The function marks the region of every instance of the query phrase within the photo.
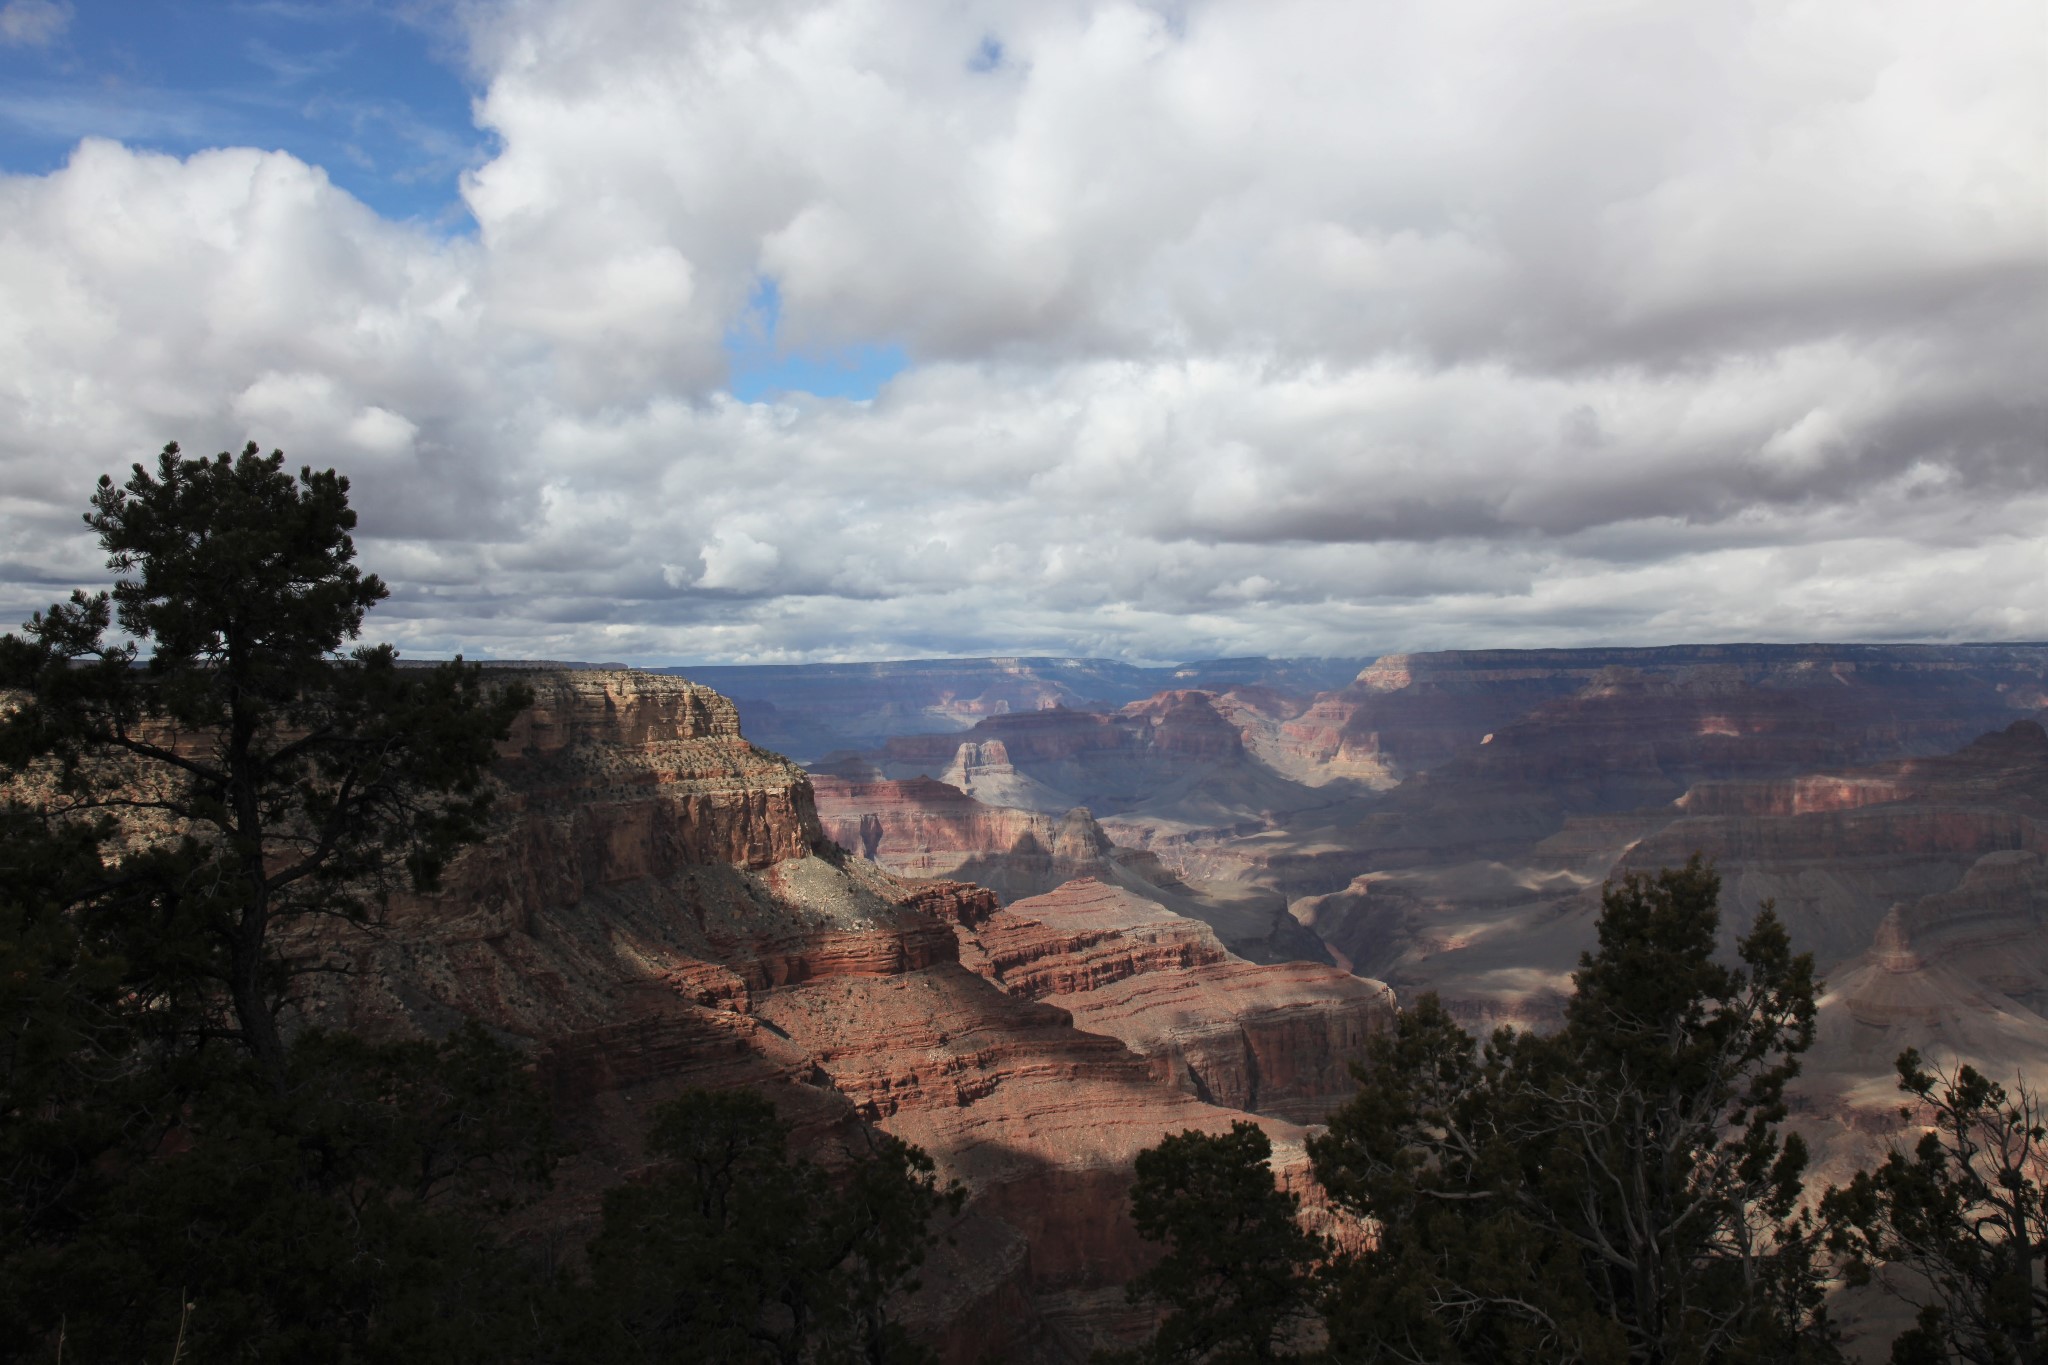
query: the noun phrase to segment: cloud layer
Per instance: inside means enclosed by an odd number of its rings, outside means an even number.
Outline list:
[[[668,4],[653,0],[525,0],[473,20],[478,119],[499,150],[464,183],[477,231],[454,239],[380,217],[288,154],[229,148],[180,160],[92,140],[54,175],[0,179],[0,602],[13,616],[103,572],[75,527],[91,480],[176,438],[198,451],[258,440],[355,478],[365,561],[398,589],[375,627],[417,651],[699,662],[1022,651],[1177,658],[1228,652],[1367,654],[1390,648],[1726,639],[2047,638],[2048,116],[2035,88],[2048,40],[2025,0],[1979,6],[1967,25],[1933,2],[1734,5],[1448,3]],[[766,281],[779,293],[778,343],[804,348],[901,347],[911,363],[871,400],[731,397],[728,344]]]

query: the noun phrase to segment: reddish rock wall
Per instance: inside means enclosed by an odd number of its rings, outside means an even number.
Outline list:
[[[1392,992],[1333,967],[1307,961],[1259,967],[1228,954],[1210,929],[1120,888],[1085,879],[1001,910],[963,937],[963,962],[1016,996],[1060,1005],[1080,1028],[1116,1037],[1150,1063],[1152,1075],[1206,1101],[1315,1123],[1352,1092],[1348,1063],[1360,1053],[1369,1035],[1392,1019]]]
[[[592,1221],[601,1190],[637,1167],[649,1107],[691,1085],[761,1087],[797,1123],[800,1140],[827,1155],[869,1122],[921,1144],[972,1192],[963,1221],[926,1271],[932,1290],[909,1309],[950,1363],[976,1360],[997,1342],[1021,1359],[1080,1360],[1090,1332],[1132,1325],[1101,1298],[1147,1261],[1122,1203],[1135,1153],[1186,1127],[1221,1130],[1243,1115],[1158,1080],[1155,1064],[1112,1036],[1075,1029],[1070,1011],[1008,993],[960,964],[960,943],[999,914],[991,892],[959,883],[900,880],[872,863],[839,853],[822,835],[808,778],[794,766],[745,743],[724,700],[680,680],[633,673],[541,672],[524,675],[539,697],[498,767],[504,792],[498,833],[457,860],[439,897],[401,899],[384,934],[346,944],[356,973],[312,1004],[313,1017],[381,1033],[438,1033],[468,1015],[529,1043],[579,1147],[544,1215],[572,1246]],[[1303,1168],[1299,1129],[1266,1118],[1290,1171]]]

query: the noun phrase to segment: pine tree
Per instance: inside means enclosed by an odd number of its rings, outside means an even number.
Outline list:
[[[1783,927],[1767,906],[1737,946],[1737,967],[1716,961],[1718,877],[1696,858],[1684,868],[1630,876],[1604,890],[1598,949],[1582,957],[1563,1028],[1547,1036],[1501,1029],[1481,1048],[1426,996],[1357,1068],[1362,1089],[1310,1146],[1317,1173],[1336,1201],[1377,1223],[1377,1243],[1340,1268],[1329,1307],[1334,1346],[1363,1358],[1406,1361],[1642,1362],[1647,1365],[1836,1359],[1833,1334],[1821,1306],[1820,1227],[1799,1206],[1806,1150],[1796,1135],[1781,1135],[1785,1089],[1813,1037],[1816,984],[1810,955],[1793,955]]]
[[[590,1247],[590,1281],[567,1292],[559,1315],[567,1337],[560,1354],[570,1362],[720,1362],[792,1365],[807,1361],[916,1362],[930,1359],[889,1316],[894,1300],[915,1288],[934,1216],[958,1208],[963,1192],[937,1183],[932,1161],[921,1149],[863,1128],[848,1147],[844,1169],[832,1171],[788,1152],[789,1130],[766,1099],[750,1091],[692,1091],[657,1109],[648,1145],[659,1164],[648,1180],[616,1188],[606,1196],[602,1228]]]
[[[2010,1090],[1965,1064],[1950,1077],[1930,1068],[1915,1049],[1898,1057],[1899,1087],[1918,1102],[1900,1111],[1909,1122],[1926,1114],[1933,1122],[1911,1154],[1895,1149],[1874,1172],[1858,1172],[1847,1187],[1829,1190],[1823,1205],[1834,1225],[1833,1240],[1859,1283],[1877,1277],[1885,1289],[1919,1308],[1918,1323],[1895,1343],[1892,1359],[1900,1365],[2040,1365],[2048,1360],[2048,1110],[2022,1080]]]
[[[491,690],[476,667],[400,668],[389,647],[346,648],[385,586],[355,567],[347,481],[332,472],[285,474],[281,454],[185,460],[174,445],[120,487],[103,477],[86,518],[121,577],[110,593],[76,594],[0,641],[0,767],[8,777],[0,823],[0,1338],[71,1359],[159,1359],[178,1341],[186,1358],[249,1360],[506,1359],[516,1333],[506,1293],[526,1272],[490,1229],[490,1213],[544,1180],[554,1152],[551,1122],[516,1053],[471,1027],[443,1040],[376,1044],[289,1026],[295,980],[326,965],[318,924],[373,922],[396,879],[429,888],[454,849],[479,835],[490,806],[484,770],[526,696],[517,688]]]
[[[138,464],[123,486],[103,475],[86,518],[121,578],[110,593],[77,594],[0,640],[0,685],[21,689],[27,698],[0,728],[0,761],[18,769],[41,759],[57,788],[40,813],[75,820],[105,813],[164,826],[169,840],[149,872],[166,934],[145,965],[181,979],[163,989],[211,991],[220,1014],[209,1026],[238,1040],[275,1093],[285,1084],[285,1043],[278,1019],[298,974],[330,965],[318,956],[280,952],[280,934],[317,917],[369,921],[394,875],[431,888],[452,850],[480,835],[491,797],[483,778],[495,744],[530,698],[519,688],[489,689],[475,666],[401,669],[388,645],[343,651],[387,588],[355,566],[348,481],[332,471],[285,473],[281,452],[263,457],[252,443],[237,458],[188,459],[166,446],[153,475]],[[106,631],[117,622],[128,641],[109,644]]]
[[[1224,1135],[1187,1130],[1138,1155],[1131,1197],[1132,1219],[1141,1236],[1166,1248],[1164,1256],[1128,1286],[1132,1301],[1153,1300],[1169,1315],[1147,1347],[1107,1359],[1138,1362],[1207,1362],[1218,1365],[1293,1359],[1293,1346],[1314,1321],[1315,1265],[1329,1253],[1325,1240],[1298,1225],[1299,1196],[1277,1187],[1270,1165],[1271,1141],[1257,1124],[1239,1121]]]

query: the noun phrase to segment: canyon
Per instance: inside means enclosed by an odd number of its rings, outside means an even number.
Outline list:
[[[575,1256],[606,1190],[646,1169],[641,1137],[653,1106],[691,1087],[748,1087],[772,1098],[806,1152],[830,1166],[878,1129],[919,1144],[968,1192],[902,1313],[946,1361],[1078,1362],[1149,1327],[1121,1288],[1156,1253],[1134,1234],[1125,1200],[1136,1155],[1172,1133],[1256,1121],[1272,1139],[1279,1179],[1314,1199],[1303,1142],[1351,1088],[1348,1064],[1404,1003],[1434,991],[1468,1027],[1556,1021],[1609,879],[1705,856],[1721,871],[1727,942],[1771,901],[1828,981],[1793,1115],[1829,1178],[1868,1161],[1899,1128],[1889,1064],[1902,1048],[2038,1076],[2048,1048],[2048,646],[1743,646],[1390,655],[1330,679],[1331,661],[1232,661],[1159,671],[1029,659],[790,669],[748,684],[773,693],[770,729],[819,737],[807,767],[755,742],[731,698],[679,675],[561,666],[502,669],[535,692],[493,769],[500,797],[491,837],[460,855],[437,895],[396,897],[377,932],[323,940],[351,969],[316,983],[305,1017],[380,1037],[439,1036],[471,1017],[527,1053],[574,1149],[544,1201],[518,1215],[523,1234]]]
[[[2048,774],[2039,724],[2048,714],[2048,645],[1726,645],[1641,649],[1483,651],[1383,656],[1343,686],[1305,697],[1258,684],[1172,689],[1090,713],[1062,709],[984,718],[966,730],[898,737],[815,766],[829,824],[856,853],[861,821],[880,837],[868,855],[902,871],[941,867],[1009,895],[1039,894],[1056,871],[1018,880],[1017,850],[1063,802],[1082,803],[1113,844],[1096,862],[1196,891],[1207,901],[1277,897],[1340,965],[1387,984],[1404,1001],[1433,990],[1470,1027],[1544,1027],[1556,1021],[1580,953],[1590,946],[1603,881],[1706,855],[1723,874],[1723,939],[1730,944],[1769,899],[1831,984],[1799,1103],[1842,1160],[1897,1123],[1889,1063],[1909,1043],[2004,1073],[2048,1063],[2039,957],[2048,940],[2039,808]],[[1217,933],[1230,943],[1233,927],[1210,911]]]
[[[771,1097],[806,1147],[828,1163],[871,1126],[920,1144],[969,1194],[905,1315],[947,1360],[1075,1361],[1148,1325],[1119,1289],[1151,1254],[1132,1229],[1124,1202],[1135,1154],[1169,1134],[1252,1118],[1269,1132],[1284,1179],[1306,1182],[1303,1127],[1342,1092],[1345,1062],[1392,1014],[1388,990],[1321,962],[1260,965],[1233,954],[1207,924],[1111,882],[1084,879],[1004,906],[994,892],[958,880],[905,878],[828,840],[803,769],[744,740],[732,703],[703,686],[648,673],[554,669],[515,673],[537,697],[500,752],[498,826],[488,841],[461,854],[438,895],[398,898],[377,934],[344,939],[351,972],[326,981],[307,1005],[311,1019],[382,1037],[437,1035],[470,1017],[528,1050],[576,1151],[527,1225],[569,1248],[590,1231],[601,1191],[642,1167],[641,1132],[651,1107],[689,1087],[750,1086]],[[1108,842],[1079,819],[1048,847],[1099,860]]]

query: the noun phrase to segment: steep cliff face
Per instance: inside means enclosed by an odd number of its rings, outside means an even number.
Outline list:
[[[1622,863],[1635,869],[1662,866],[1698,850],[1720,866],[1737,925],[1763,900],[1773,900],[1799,943],[1831,967],[1864,951],[1892,905],[1955,891],[1987,856],[2010,851],[2048,852],[2048,736],[2036,722],[2022,721],[1982,737],[1952,754],[1902,760],[1837,774],[1817,774],[1796,782],[1723,783],[1690,792],[1674,806],[1675,819],[1631,847]]]
[[[838,846],[902,875],[917,877],[951,877],[972,858],[1001,858],[979,881],[1007,900],[1038,892],[1042,878],[1057,875],[1054,850],[1056,818],[1039,811],[983,803],[955,785],[929,778],[857,781],[821,773],[812,778],[824,831]]]
[[[1293,909],[1364,970],[1386,974],[1403,993],[1435,990],[1469,1023],[1549,1024],[1567,999],[1578,953],[1591,945],[1601,877],[1674,865],[1700,851],[1721,871],[1724,942],[1747,930],[1761,902],[1773,902],[1797,948],[1814,953],[1828,989],[1821,1003],[1818,1039],[1796,1093],[1827,1178],[1869,1158],[1869,1136],[1896,1130],[1898,1101],[1890,1064],[1909,1045],[1948,1065],[1965,1059],[1996,1075],[2038,1071],[2048,1052],[2048,731],[2021,720],[1950,753],[1783,778],[1719,779],[1695,786],[1676,802],[1585,824],[1570,840],[1548,837],[1508,858],[1368,872],[1339,892],[1299,899]],[[1612,862],[1592,873],[1581,857],[1604,839],[1624,841]]]
[[[1371,1035],[1391,1022],[1393,1002],[1388,988],[1330,966],[1305,961],[1261,967],[1232,956],[1206,926],[1116,886],[1085,878],[996,912],[963,937],[963,963],[1016,996],[1060,1005],[1081,1029],[1116,1037],[1151,1064],[1151,1075],[1205,1101],[1316,1123],[1355,1089],[1347,1068]]]
[[[1525,705],[1546,690],[1578,685],[1504,720],[1492,711],[1487,731],[1382,796],[1285,818],[1272,834],[1225,849],[1241,861],[1237,876],[1282,890],[1338,953],[1404,990],[1433,988],[1473,1002],[1474,1017],[1546,1018],[1590,929],[1595,887],[1625,857],[1634,868],[1680,862],[1697,848],[1721,858],[1731,907],[1776,895],[1782,909],[1813,908],[1800,927],[1829,962],[1860,951],[1889,900],[1951,886],[1972,857],[2020,838],[2008,815],[1946,813],[1937,801],[1901,801],[1893,770],[1858,767],[1874,757],[1895,764],[1949,741],[1959,727],[1987,718],[2002,727],[2039,704],[2044,649],[1728,648],[1690,650],[1475,654],[1382,660],[1351,693],[1413,700],[1400,705]],[[1794,845],[1821,850],[1798,875],[1772,878],[1748,868],[1791,864]],[[1451,732],[1425,726],[1415,744]]]
[[[1211,705],[1238,730],[1245,746],[1261,763],[1291,780],[1313,787],[1347,780],[1377,791],[1396,784],[1400,779],[1394,765],[1380,752],[1377,736],[1356,737],[1345,730],[1356,709],[1341,692],[1327,693],[1305,700],[1264,688],[1234,688],[1212,695]]]
[[[1121,846],[1150,853],[1183,884],[1279,892],[1345,964],[1404,993],[1435,989],[1470,1023],[1550,1024],[1566,997],[1579,952],[1591,944],[1602,879],[1707,853],[1723,871],[1726,931],[1741,932],[1761,899],[1771,898],[1832,984],[1803,1102],[1840,1126],[1892,1121],[1888,1063],[1900,1046],[1923,1039],[1992,1061],[2038,1054],[2042,995],[2030,946],[2040,941],[2043,740],[2034,725],[2048,703],[2048,646],[1829,646],[1477,652],[1383,657],[1347,687],[1310,700],[1243,687],[1169,694],[1101,716],[994,717],[973,734],[898,741],[895,751],[972,785],[1035,782],[1064,796],[1093,780],[1102,827]],[[882,864],[914,847],[932,870],[962,871],[978,856],[988,881],[1050,857],[1043,827],[940,831],[869,809]],[[1123,949],[1105,942],[1050,958],[1065,999]],[[1251,768],[1288,781],[1286,801],[1261,798]],[[1170,979],[1176,967],[1157,967],[1107,983]],[[960,859],[936,851],[947,841],[984,850]],[[1219,723],[1237,731],[1238,750],[1217,741]],[[1185,732],[1188,744],[1157,744],[1158,731]],[[1033,891],[1021,874],[1005,898]]]
[[[961,964],[961,943],[999,912],[994,894],[959,882],[903,880],[825,840],[808,778],[795,766],[744,741],[729,702],[682,680],[635,673],[541,671],[525,675],[538,700],[503,752],[501,818],[494,838],[458,859],[440,896],[400,900],[381,934],[349,942],[354,973],[311,1004],[314,1017],[384,1034],[443,1031],[466,1014],[527,1043],[580,1148],[545,1215],[573,1238],[593,1217],[599,1191],[637,1166],[643,1117],[652,1105],[690,1085],[752,1085],[771,1095],[810,1145],[853,1142],[868,1123],[921,1143],[972,1196],[913,1311],[948,1360],[971,1361],[998,1347],[1015,1359],[1074,1359],[1132,1322],[1111,1291],[1146,1260],[1122,1205],[1135,1153],[1186,1127],[1220,1130],[1243,1115],[1160,1079],[1153,1061],[1112,1036],[1076,1029],[1070,1011],[1009,992]],[[1302,1168],[1301,1131],[1266,1117],[1289,1169]]]

